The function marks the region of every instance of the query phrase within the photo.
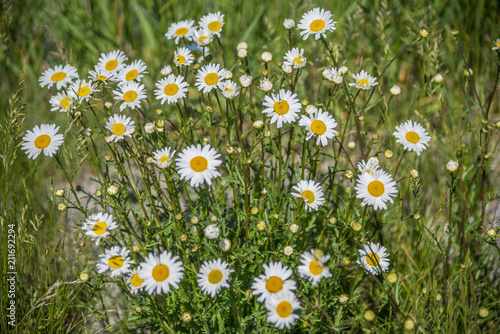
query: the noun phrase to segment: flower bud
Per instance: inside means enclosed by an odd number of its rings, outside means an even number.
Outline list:
[[[429,32],[425,29],[421,29],[420,32],[419,31],[421,37],[423,38],[427,38],[429,34]]]
[[[56,196],[59,197],[63,197],[65,193],[66,192],[62,189],[58,189],[55,193]]]
[[[292,19],[286,18],[283,23],[283,25],[286,30],[290,30],[294,28],[295,26],[295,21]]]
[[[261,54],[261,60],[267,63],[271,62],[273,57],[271,53],[267,51],[266,51]]]

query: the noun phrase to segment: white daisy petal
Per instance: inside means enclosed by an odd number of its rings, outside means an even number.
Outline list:
[[[129,256],[128,256],[130,251],[125,248],[121,248],[118,246],[114,246],[109,249],[106,249],[104,254],[101,254],[98,262],[96,266],[98,273],[103,273],[109,270],[111,271],[111,277],[120,276],[129,272],[132,262]]]
[[[229,286],[228,280],[230,274],[235,271],[228,268],[229,264],[219,259],[215,260],[209,261],[204,262],[199,271],[197,281],[200,288],[204,294],[209,295],[214,298],[217,293],[223,288],[228,288]]]
[[[109,235],[111,230],[115,229],[118,227],[112,215],[104,212],[99,212],[101,213],[94,214],[88,217],[82,228],[87,236],[94,238],[97,246],[102,239]]]
[[[54,124],[43,124],[40,126],[35,126],[32,130],[28,130],[26,134],[23,138],[23,142],[21,148],[24,151],[28,154],[28,158],[32,159],[36,159],[42,151],[46,156],[52,157],[57,151],[63,142],[64,138],[62,134],[57,134],[59,128]]]
[[[168,103],[166,104],[176,103],[180,99],[184,98],[187,93],[189,84],[185,81],[183,75],[176,76],[173,74],[171,74],[167,77],[162,79],[156,83],[157,90],[154,91],[157,100],[160,100],[161,104]]]
[[[63,66],[61,65],[57,65],[53,68],[50,68],[43,72],[39,80],[41,88],[42,87],[48,86],[48,88],[52,87],[55,84],[58,90],[65,87],[70,83],[71,83],[73,79],[78,79],[78,74],[77,69],[73,66],[68,64]]]
[[[324,264],[330,259],[330,255],[325,255],[320,251],[315,249],[311,249],[311,250],[301,255],[301,264],[297,268],[300,276],[307,279],[311,281],[312,285],[316,285],[320,282],[322,278],[327,278],[332,277],[328,267]]]
[[[418,123],[408,120],[408,121],[397,126],[396,131],[392,134],[398,139],[395,141],[403,145],[405,150],[414,151],[419,155],[422,151],[426,149],[431,138],[426,130]]]
[[[398,191],[396,186],[396,182],[393,180],[392,176],[383,170],[378,169],[372,171],[372,173],[365,172],[359,175],[355,187],[357,198],[362,200],[361,206],[369,205],[374,207],[374,210],[383,209],[387,209],[386,201],[392,202]]]
[[[326,38],[326,32],[336,30],[335,25],[337,22],[332,21],[332,15],[330,11],[326,11],[317,7],[304,14],[302,18],[297,26],[297,29],[302,30],[300,34],[305,41],[310,35],[314,35],[315,39],[318,40],[322,36]]]
[[[215,168],[222,164],[222,160],[217,160],[221,156],[210,145],[206,145],[202,148],[200,144],[187,147],[179,153],[179,156],[176,160],[177,170],[182,180],[190,181],[190,185],[193,187],[198,187],[205,181],[210,186],[213,178],[220,176],[220,174]]]
[[[298,118],[298,114],[301,110],[302,106],[297,98],[297,94],[281,89],[278,94],[273,94],[270,96],[266,95],[264,99],[265,99],[263,106],[266,107],[262,112],[268,116],[268,117],[272,117],[270,121],[271,124],[277,123],[277,127],[281,129],[283,122],[288,124],[294,122]]]
[[[387,271],[390,263],[389,259],[389,255],[386,251],[386,248],[379,244],[371,243],[363,245],[363,249],[359,250],[360,257],[357,261],[357,263],[365,267],[365,269],[374,275],[378,275],[380,272],[379,265],[383,272]]]
[[[154,294],[169,293],[172,288],[178,289],[180,282],[184,276],[184,269],[182,263],[178,257],[167,251],[164,251],[158,255],[150,254],[146,257],[144,262],[140,264],[140,268],[138,272],[139,277],[145,281],[142,284],[144,290],[150,295]]]
[[[289,291],[283,291],[274,295],[266,301],[265,306],[268,312],[267,321],[274,324],[276,328],[281,329],[290,329],[291,327],[300,316],[292,312],[301,309],[301,306],[299,301],[293,292]]]
[[[112,141],[117,142],[124,139],[126,137],[131,137],[135,130],[135,125],[134,127],[135,122],[130,119],[132,118],[122,115],[116,114],[111,116],[106,124],[106,128],[113,133],[107,139],[108,143]]]
[[[282,291],[291,291],[296,290],[297,286],[296,282],[290,279],[294,271],[278,262],[263,265],[264,273],[254,279],[254,282],[251,287],[252,291],[254,295],[260,295],[257,300],[262,303],[264,302],[270,297]]]

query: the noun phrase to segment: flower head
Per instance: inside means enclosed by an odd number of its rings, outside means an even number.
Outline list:
[[[303,180],[298,183],[298,185],[293,187],[293,190],[297,192],[295,193],[292,192],[292,196],[304,199],[305,209],[309,211],[316,210],[325,203],[324,194],[320,184],[312,180],[309,181]]]
[[[301,264],[297,268],[300,276],[307,279],[311,281],[312,285],[317,285],[322,278],[327,278],[332,277],[328,267],[324,265],[330,258],[330,256],[322,254],[322,252],[315,249],[311,249],[310,251],[306,252],[301,255]]]
[[[228,279],[229,281],[229,275],[235,270],[228,269],[228,263],[219,259],[215,260],[209,261],[204,262],[200,269],[198,273],[198,278],[197,283],[205,295],[210,295],[213,299],[222,288],[228,288],[229,286]]]
[[[157,90],[154,91],[156,99],[160,100],[161,104],[168,103],[166,104],[176,103],[180,99],[185,98],[188,88],[189,84],[185,81],[183,75],[176,76],[173,74],[171,74],[167,77],[162,79],[156,83]]]
[[[371,172],[365,172],[359,175],[356,184],[356,197],[362,200],[361,206],[369,205],[374,206],[374,210],[383,209],[387,208],[386,201],[392,202],[398,191],[397,190],[396,184],[391,175],[384,171],[378,169]]]
[[[39,80],[40,86],[43,87],[48,86],[48,88],[52,87],[55,84],[58,90],[67,86],[74,79],[78,79],[78,74],[77,69],[73,66],[68,64],[66,65],[56,65],[54,68],[50,68],[43,72]]]
[[[104,212],[99,212],[101,213],[94,214],[88,217],[82,228],[85,232],[86,235],[91,237],[95,239],[95,244],[98,245],[101,239],[102,239],[109,235],[111,230],[115,229],[118,227],[112,215]]]
[[[318,40],[322,36],[326,39],[326,32],[335,30],[335,24],[338,23],[331,20],[332,16],[331,12],[318,7],[311,10],[304,14],[297,27],[301,31],[300,34],[305,41],[310,35],[314,35],[315,39]]]
[[[281,89],[278,94],[272,94],[272,96],[265,95],[265,101],[262,106],[266,107],[262,112],[267,115],[271,117],[271,124],[277,123],[277,127],[280,128],[283,126],[283,123],[291,123],[295,121],[298,117],[298,113],[302,106],[297,98],[297,94]]]
[[[304,49],[300,49],[300,52],[298,48],[294,48],[291,50],[287,51],[284,58],[285,60],[283,64],[291,66],[296,69],[305,67],[307,60],[303,55],[304,51]]]
[[[179,259],[179,257],[174,255],[168,251],[164,251],[157,255],[153,254],[149,254],[141,264],[137,274],[145,281],[142,284],[149,295],[156,294],[169,293],[172,288],[178,289],[180,281],[181,281],[184,275],[184,269],[182,263]]]
[[[110,269],[112,277],[120,276],[129,272],[130,268],[132,262],[129,256],[130,251],[125,248],[121,248],[118,246],[114,246],[109,249],[105,249],[105,253],[100,255],[100,258],[96,266],[99,273],[103,273]]]
[[[179,153],[179,156],[176,160],[177,166],[177,170],[182,180],[190,181],[190,185],[193,187],[197,187],[205,182],[210,186],[213,178],[220,176],[220,174],[216,168],[222,164],[222,160],[219,160],[220,154],[216,152],[209,144],[202,147],[199,143],[197,146],[193,146],[187,147]]]
[[[146,92],[144,85],[134,81],[121,82],[123,83],[118,85],[118,89],[114,90],[113,89],[114,99],[120,101],[124,101],[120,106],[120,111],[123,111],[126,107],[130,107],[131,109],[140,108],[142,100],[143,100],[147,97]]]
[[[395,141],[403,145],[405,150],[414,151],[419,155],[427,147],[429,142],[431,138],[426,130],[418,123],[408,120],[408,121],[397,126],[396,131],[392,134],[398,139]]]
[[[279,262],[263,264],[264,273],[254,279],[254,282],[251,287],[253,294],[259,296],[257,300],[262,303],[264,302],[270,297],[282,291],[292,291],[296,289],[297,285],[295,281],[290,279],[293,273],[293,271]]]
[[[386,253],[386,248],[379,244],[370,243],[363,245],[363,249],[359,250],[360,257],[357,261],[357,263],[365,267],[366,270],[375,275],[379,274],[379,264],[383,272],[384,272],[388,269],[389,265],[389,261],[388,256],[390,255]]]
[[[349,86],[355,87],[362,90],[368,90],[372,88],[373,86],[378,85],[375,78],[369,75],[366,71],[362,70],[361,72],[356,74],[352,74],[352,75],[356,82],[354,83],[350,83]]]
[[[292,312],[301,309],[300,303],[294,293],[289,291],[283,291],[270,298],[266,301],[265,306],[268,312],[267,321],[275,325],[276,328],[280,329],[291,328],[292,326],[299,317],[300,316]]]
[[[194,20],[186,20],[172,23],[168,29],[165,35],[168,39],[175,39],[175,44],[178,44],[180,39],[184,38],[188,40],[191,40],[194,33],[195,28],[193,27],[194,23]]]
[[[28,130],[26,134],[23,138],[23,143],[21,149],[28,154],[28,158],[32,159],[36,159],[42,151],[46,156],[52,157],[57,151],[63,142],[64,138],[62,134],[57,134],[59,127],[54,124],[43,124],[40,126],[35,126],[32,130]]]
[[[106,128],[113,133],[107,139],[108,143],[112,141],[117,142],[124,139],[126,137],[131,137],[135,130],[135,125],[134,127],[135,122],[130,119],[132,118],[122,115],[116,114],[111,116],[106,124]]]
[[[221,12],[218,12],[214,13],[210,13],[202,17],[199,22],[198,25],[203,28],[209,31],[213,34],[219,37],[225,22],[224,21],[224,14],[219,13]]]
[[[303,115],[299,121],[299,125],[305,127],[307,134],[306,141],[313,137],[317,137],[316,140],[316,145],[322,144],[322,146],[327,146],[329,139],[333,139],[337,133],[336,128],[337,124],[333,117],[325,111],[323,113],[322,109],[317,109],[316,111],[312,112],[308,115]]]

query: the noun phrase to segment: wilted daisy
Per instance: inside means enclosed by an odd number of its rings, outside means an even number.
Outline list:
[[[342,74],[340,70],[341,69],[338,69],[330,66],[323,70],[322,74],[325,79],[330,81],[336,84],[341,84],[343,80]]]
[[[211,240],[213,240],[219,237],[220,233],[220,228],[216,225],[218,224],[210,224],[206,226],[203,231],[205,236],[206,237]]]
[[[85,79],[81,80],[79,79],[74,82],[74,83],[70,85],[68,89],[68,93],[75,99],[77,99],[81,102],[85,100],[86,101],[88,101],[90,97],[91,97],[95,90],[96,84],[94,83],[90,80],[86,81]]]
[[[188,45],[188,47],[192,55],[197,62],[203,62],[205,58],[208,58],[211,54],[209,51],[208,47],[204,47],[205,50],[202,49],[204,48],[199,46],[195,43],[192,43]]]
[[[369,75],[366,71],[362,70],[361,72],[356,74],[352,74],[352,75],[356,82],[354,83],[350,83],[349,86],[355,87],[359,89],[366,90],[370,90],[373,86],[378,85],[375,78]]]
[[[393,197],[395,197],[398,191],[397,192],[396,184],[391,175],[382,170],[376,170],[371,173],[364,173],[359,175],[356,184],[356,197],[362,200],[361,206],[369,205],[374,207],[374,210],[383,209],[387,208],[386,202],[389,201],[393,204]]]
[[[491,49],[493,50],[499,50],[500,48],[500,39],[497,39],[494,43],[495,45],[496,46]]]
[[[245,74],[239,78],[240,85],[243,87],[248,88],[250,86],[251,86],[253,79],[251,75]]]
[[[371,243],[363,245],[363,249],[359,250],[360,257],[357,261],[357,263],[365,267],[366,270],[375,275],[379,274],[379,264],[382,269],[383,273],[387,270],[389,266],[389,254],[386,253],[386,248],[379,244]]]
[[[183,47],[181,48],[177,48],[177,49],[174,53],[174,63],[178,66],[188,66],[193,62],[194,58],[194,57],[191,52],[187,47]]]
[[[160,168],[166,168],[170,166],[172,162],[172,159],[176,152],[174,149],[171,153],[171,149],[167,147],[164,148],[159,150],[154,151],[153,154],[153,162]]]
[[[128,285],[132,294],[136,294],[143,286],[144,279],[142,279],[139,275],[137,270],[133,270],[130,274],[127,279]]]
[[[98,273],[103,273],[110,269],[111,275],[112,278],[129,272],[132,261],[128,255],[130,251],[125,248],[121,248],[118,246],[114,246],[109,249],[105,249],[105,253],[100,255],[100,258],[96,266]]]
[[[134,81],[132,80],[140,81],[143,76],[144,73],[148,73],[146,71],[147,65],[141,60],[136,60],[131,64],[126,66],[119,72],[117,76],[117,80],[121,82]]]
[[[239,85],[236,83],[230,80],[226,80],[221,83],[220,88],[222,92],[222,95],[227,99],[232,99],[239,95],[240,91]]]
[[[275,262],[263,265],[264,273],[255,278],[251,288],[254,295],[260,295],[257,300],[262,303],[263,302],[270,297],[282,291],[291,291],[296,290],[297,286],[296,282],[290,279],[293,273],[293,271],[279,262]]]
[[[263,79],[262,80],[261,78],[259,87],[262,91],[267,92],[268,92],[272,90],[273,86],[272,82],[269,79],[265,78]]]
[[[125,65],[125,61],[129,59],[127,58],[122,51],[118,50],[114,50],[106,54],[102,53],[100,57],[96,66],[96,70],[109,72],[114,73],[118,73]]]
[[[368,173],[373,175],[375,171],[379,170],[379,161],[376,157],[372,157],[368,159],[368,163],[363,160],[357,164],[359,172],[362,174],[364,173]]]
[[[180,21],[176,23],[171,24],[166,34],[165,35],[169,40],[171,39],[175,39],[175,44],[179,43],[180,38],[187,38],[189,41],[194,33],[194,27],[193,29],[194,21],[195,20],[183,20],[185,21]]]
[[[51,111],[55,111],[66,112],[72,109],[73,105],[73,99],[70,95],[63,92],[58,92],[58,93],[50,98],[49,102],[52,106]]]
[[[296,69],[305,67],[307,60],[303,55],[304,51],[304,49],[300,49],[300,52],[298,48],[294,48],[291,50],[287,51],[284,58],[285,60],[282,64],[291,66]]]
[[[51,157],[55,154],[63,142],[64,138],[62,134],[57,134],[59,127],[54,124],[43,124],[39,127],[38,125],[33,128],[33,130],[28,130],[26,134],[23,138],[23,143],[21,149],[28,154],[28,158],[32,159],[36,159],[43,150],[44,155]]]
[[[193,38],[196,44],[197,45],[201,47],[205,47],[209,45],[213,40],[213,35],[210,30],[209,30],[205,28],[198,28],[194,33],[194,34]]]
[[[210,13],[206,15],[201,18],[198,24],[199,26],[209,30],[211,32],[219,37],[220,37],[220,33],[224,24],[224,15],[219,12],[215,13]]]
[[[427,147],[429,142],[431,138],[426,130],[418,123],[408,120],[408,121],[397,126],[396,127],[396,131],[392,134],[398,139],[395,141],[403,145],[405,150],[414,151],[419,155]]]
[[[338,133],[334,129],[337,125],[337,124],[333,117],[326,112],[327,111],[323,112],[321,108],[320,108],[313,112],[308,115],[302,115],[302,116],[299,122],[299,125],[304,127],[308,133],[306,139],[307,141],[314,136],[317,136],[316,142],[316,146],[321,142],[322,146],[326,146],[328,143],[328,139],[332,139]]]
[[[109,118],[106,124],[107,129],[113,133],[106,139],[108,143],[112,141],[117,142],[127,137],[131,137],[135,130],[135,125],[134,127],[135,122],[131,120],[131,118],[123,115],[115,114]]]
[[[120,106],[120,111],[123,111],[126,107],[130,107],[132,109],[139,108],[143,99],[147,97],[144,85],[138,82],[132,81],[127,81],[129,82],[124,82],[118,85],[118,89],[113,91],[114,99],[120,101],[124,101]]]
[[[220,173],[215,168],[222,164],[222,160],[217,160],[221,155],[218,153],[209,144],[202,147],[199,143],[196,147],[194,145],[187,147],[179,153],[179,157],[176,160],[177,166],[177,170],[182,180],[190,181],[190,185],[193,187],[197,187],[205,182],[210,186],[212,183],[211,179],[220,176]]]
[[[228,268],[228,263],[220,259],[216,259],[218,260],[205,261],[201,267],[198,274],[198,279],[197,281],[200,288],[205,295],[210,295],[213,299],[220,289],[229,287],[228,280],[230,274],[235,271]]]
[[[74,79],[78,79],[78,74],[77,69],[73,66],[68,64],[66,65],[57,65],[53,68],[50,68],[43,72],[39,80],[40,86],[43,87],[48,86],[50,89],[55,83],[57,90],[58,90],[64,87],[68,84]]]
[[[306,252],[301,255],[301,264],[297,268],[299,275],[303,278],[305,278],[311,281],[312,285],[317,285],[322,278],[327,278],[332,277],[328,267],[324,264],[330,259],[330,255],[324,255],[322,251],[314,249],[309,250],[311,251]]]
[[[326,11],[318,7],[311,10],[304,14],[297,27],[299,29],[303,29],[300,33],[304,40],[308,38],[310,35],[314,35],[315,39],[318,40],[322,36],[326,38],[326,32],[336,30],[335,25],[337,22],[332,21],[332,15],[330,11]]]
[[[180,75],[176,77],[174,74],[171,74],[167,77],[162,79],[156,83],[157,90],[154,91],[156,99],[161,101],[162,105],[166,100],[167,104],[176,103],[180,99],[185,97],[188,90],[189,85],[185,80],[184,82],[184,77]]]
[[[224,79],[226,74],[226,70],[219,64],[209,64],[204,66],[197,72],[196,77],[197,80],[195,84],[199,91],[203,91],[203,93],[207,94],[215,88],[220,87]]]
[[[302,308],[299,301],[293,292],[289,291],[283,291],[271,297],[266,300],[265,306],[268,312],[267,321],[273,324],[276,328],[281,329],[290,328],[300,316],[292,312]]]
[[[277,127],[280,128],[282,127],[283,123],[291,123],[295,121],[298,117],[297,113],[299,112],[302,106],[297,98],[297,94],[281,89],[278,94],[272,94],[272,96],[265,95],[265,102],[262,104],[267,108],[261,111],[269,117],[272,117],[270,123],[273,124],[277,121]]]
[[[173,256],[173,254],[167,251],[164,251],[158,255],[155,255],[150,253],[140,265],[138,272],[140,278],[144,279],[143,286],[149,295],[154,294],[169,293],[172,287],[178,290],[180,281],[181,281],[184,275],[183,271],[184,269],[181,261],[180,261],[178,256]]]
[[[86,235],[91,237],[95,240],[95,244],[98,245],[101,239],[102,239],[109,235],[111,230],[115,229],[118,227],[112,215],[104,212],[99,212],[101,213],[94,214],[88,217],[81,229],[84,230]]]
[[[303,180],[298,183],[298,185],[293,187],[293,190],[297,192],[296,194],[292,192],[292,196],[304,199],[305,205],[305,209],[309,211],[318,210],[319,206],[323,205],[325,201],[323,192],[320,184],[312,180],[309,181]]]
[[[96,66],[94,70],[90,70],[88,71],[89,75],[89,79],[93,81],[99,81],[103,82],[114,81],[116,78],[116,74],[118,73],[112,72],[111,72],[100,69]]]

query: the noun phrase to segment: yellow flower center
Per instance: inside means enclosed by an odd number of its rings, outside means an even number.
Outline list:
[[[323,269],[321,262],[318,260],[314,260],[310,262],[309,268],[310,272],[314,275],[318,275],[322,273]]]
[[[207,168],[208,163],[207,159],[201,156],[198,156],[191,159],[190,166],[195,172],[202,172],[206,170]]]
[[[138,70],[134,69],[130,71],[126,74],[126,80],[129,81],[134,80],[138,75]]]
[[[314,32],[318,32],[324,29],[324,28],[326,24],[324,23],[326,22],[321,19],[315,19],[310,25],[310,30]]]
[[[208,276],[208,281],[213,284],[217,284],[218,283],[222,280],[223,276],[221,271],[217,269],[215,269],[211,271]]]
[[[208,29],[212,31],[217,32],[221,29],[221,22],[217,21],[212,21],[214,22],[209,23],[207,27],[208,27]]]
[[[293,59],[293,63],[295,63],[299,64],[299,65],[303,63],[302,58],[303,57],[299,56]]]
[[[369,86],[369,83],[367,79],[360,79],[358,82],[358,87],[362,86],[364,85]]]
[[[234,90],[230,88],[226,88],[225,92],[226,91],[227,92],[231,92]]]
[[[152,274],[153,278],[157,281],[163,281],[169,277],[169,268],[165,265],[161,264],[163,265],[156,265],[153,269]]]
[[[175,31],[175,35],[180,36],[182,36],[188,33],[188,28],[182,27],[180,28]]]
[[[131,283],[132,283],[134,287],[138,287],[141,286],[144,281],[144,279],[141,279],[137,273],[133,275],[131,279]]]
[[[417,133],[413,131],[410,131],[406,133],[405,137],[410,143],[415,144],[419,142],[420,138],[420,137]]]
[[[81,96],[82,97],[87,96],[91,92],[90,88],[86,87],[80,87],[77,91],[77,95]]]
[[[370,182],[367,188],[370,195],[374,196],[375,197],[380,197],[383,193],[384,195],[385,188],[382,182],[376,180],[371,182]]]
[[[275,276],[271,276],[266,283],[266,288],[268,292],[272,293],[276,293],[282,290],[283,288],[283,280],[279,277]]]
[[[124,259],[120,256],[112,256],[108,261],[108,265],[113,268],[116,269],[118,269],[122,267],[124,262]]]
[[[219,79],[218,75],[215,73],[210,73],[205,76],[205,81],[207,85],[214,85],[218,83]]]
[[[284,115],[288,113],[290,107],[287,101],[282,101],[280,102],[275,102],[273,107],[276,114],[280,115]]]
[[[100,80],[105,81],[107,78],[107,76],[101,75],[96,75],[96,78]]]
[[[320,120],[314,120],[311,124],[311,131],[316,134],[321,135],[323,135],[326,131],[326,126],[324,122]]]
[[[118,60],[114,59],[109,61],[105,64],[105,68],[107,71],[111,71],[114,70],[118,65]]]
[[[380,259],[378,255],[373,253],[369,253],[366,257],[366,259],[367,263],[371,266],[377,266],[378,263],[380,263]]]
[[[277,312],[279,316],[283,318],[287,318],[291,314],[292,306],[289,302],[285,301],[283,301],[279,303],[276,309]]]
[[[175,57],[175,58],[177,62],[178,65],[182,65],[186,60],[186,58],[182,55],[178,55],[176,56]]]
[[[69,109],[71,100],[71,98],[65,98],[60,101],[60,105],[65,109]]]
[[[206,38],[207,40],[208,36],[201,36],[197,39],[199,39],[199,41],[203,43]]]
[[[305,190],[302,194],[302,196],[306,201],[307,204],[310,204],[314,202],[315,198],[314,194],[313,192],[309,190]]]
[[[125,131],[125,127],[124,124],[120,123],[117,123],[112,126],[112,131],[115,136],[119,136],[123,135]]]
[[[131,90],[129,91],[127,91],[123,96],[124,101],[127,102],[131,102],[135,101],[137,97],[137,93],[135,91]]]
[[[66,78],[66,76],[67,76],[65,72],[56,72],[58,73],[54,73],[51,77],[51,80],[57,82],[62,80]]]
[[[164,156],[160,158],[159,161],[162,162],[168,162],[169,161],[169,157],[168,156]]]
[[[39,136],[35,139],[34,144],[37,149],[43,149],[47,147],[48,147],[51,142],[51,137],[48,135],[44,134]]]
[[[496,44],[498,48],[499,46],[500,48],[500,40],[498,40]]]
[[[166,85],[164,89],[164,93],[169,96],[172,96],[176,94],[179,90],[179,88],[177,84],[174,83]]]
[[[106,232],[107,224],[104,222],[100,221],[95,224],[93,228],[93,232],[97,235],[101,235]]]

